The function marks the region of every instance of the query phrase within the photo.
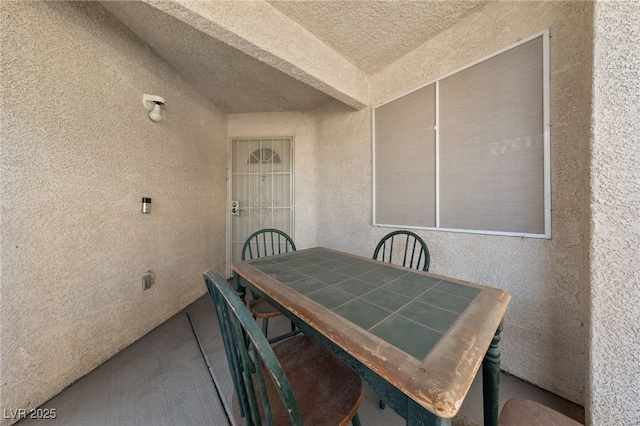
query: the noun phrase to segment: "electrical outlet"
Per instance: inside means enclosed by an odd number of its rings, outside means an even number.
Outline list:
[[[151,270],[149,273],[143,276],[142,279],[142,290],[146,290],[149,289],[154,282],[154,276]]]

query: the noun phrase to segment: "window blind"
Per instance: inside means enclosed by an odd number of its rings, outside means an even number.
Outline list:
[[[375,124],[375,207],[375,216],[378,223],[401,226],[414,226],[431,227],[435,225],[435,86],[432,84],[376,109]]]
[[[374,109],[374,224],[383,226],[437,228],[460,231],[540,236],[550,235],[548,216],[550,211],[548,197],[548,135],[545,131],[549,105],[545,95],[548,78],[546,49],[548,36],[548,31]]]
[[[542,38],[538,38],[448,77],[440,81],[440,226],[445,228],[474,229],[508,232],[544,233],[543,116]]]

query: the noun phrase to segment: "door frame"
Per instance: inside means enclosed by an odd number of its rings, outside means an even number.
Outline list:
[[[227,186],[226,209],[226,229],[225,233],[226,239],[226,252],[225,267],[226,277],[229,278],[233,276],[233,272],[231,269],[233,244],[232,241],[232,216],[231,212],[232,190],[232,160],[232,141],[238,139],[291,139],[290,146],[291,171],[290,176],[290,202],[291,206],[290,223],[290,232],[287,233],[295,242],[295,146],[295,136],[229,136],[227,139]]]

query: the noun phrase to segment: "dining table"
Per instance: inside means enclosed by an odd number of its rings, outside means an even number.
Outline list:
[[[356,371],[379,398],[406,420],[407,425],[449,425],[458,412],[478,372],[482,369],[484,425],[497,425],[499,406],[498,398],[500,366],[499,344],[503,318],[512,297],[504,290],[384,262],[324,247],[315,247],[277,255],[236,262],[232,265],[236,290],[243,300],[247,289],[264,298],[298,326],[302,332],[317,339]]]

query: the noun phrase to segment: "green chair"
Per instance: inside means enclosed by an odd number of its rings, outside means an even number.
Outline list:
[[[430,255],[426,244],[423,239],[413,232],[404,230],[391,232],[382,238],[377,245],[373,255],[373,259],[389,263],[398,264],[408,268],[426,271],[428,271],[430,262]],[[379,400],[379,407],[382,409],[386,408],[383,400]]]
[[[374,252],[373,259],[379,260],[389,263],[399,264],[405,267],[424,271],[428,271],[430,262],[430,255],[426,244],[423,239],[416,234],[410,231],[401,230],[392,232],[383,237],[377,245]]]
[[[245,260],[285,253],[292,251],[296,251],[296,247],[292,239],[284,232],[277,229],[268,228],[257,231],[250,235],[243,246],[240,259]],[[265,336],[268,336],[268,320],[283,314],[262,298],[258,297],[255,293],[251,292],[251,299],[249,302],[249,308],[254,318],[258,318],[262,319],[262,329]],[[275,337],[269,341],[272,343],[282,340],[298,333],[293,322],[291,324],[291,332]]]
[[[234,385],[233,410],[236,423],[243,417],[248,425],[345,425],[350,422],[355,426],[360,426],[357,411],[363,399],[363,385],[359,375],[318,342],[305,335],[295,336],[272,347],[254,320],[250,312],[226,280],[211,268],[204,275],[204,281],[214,304]]]
[[[292,239],[284,232],[280,230],[271,228],[267,228],[256,231],[248,237],[243,246],[240,259],[244,260],[285,253],[292,251],[296,251],[296,246]]]

